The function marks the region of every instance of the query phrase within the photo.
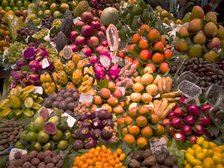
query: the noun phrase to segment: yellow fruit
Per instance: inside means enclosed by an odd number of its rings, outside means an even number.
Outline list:
[[[201,150],[201,148],[198,144],[194,144],[192,147],[193,150],[196,151]]]
[[[216,168],[224,168],[224,166],[222,164],[218,164],[217,163]]]
[[[197,159],[201,161],[205,158],[205,154],[201,152],[196,154],[196,159]]]
[[[20,108],[22,104],[22,103],[19,97],[12,95],[10,97],[11,107],[14,108]]]
[[[189,164],[187,164],[186,163],[185,168],[191,168],[193,167]]]
[[[184,165],[187,165],[188,164],[187,160],[184,160]]]
[[[139,102],[143,99],[142,98],[140,93],[134,93],[136,92],[133,93],[130,95],[131,101],[135,102]]]
[[[212,157],[214,153],[215,152],[211,149],[208,149],[206,153],[206,157]]]
[[[223,157],[222,154],[223,153],[215,152],[214,151],[214,155],[215,155],[221,158]]]
[[[205,138],[204,137],[200,137],[196,139],[198,140],[195,142],[199,145],[203,145],[202,144],[205,140]]]
[[[214,166],[214,162],[212,158],[205,158],[203,162],[203,168],[213,168]]]
[[[202,147],[206,148],[207,150],[210,146],[208,141],[204,141],[203,143],[202,141]]]
[[[141,82],[141,76],[136,76],[138,77],[135,77],[134,81],[137,83],[137,82]]]
[[[157,95],[158,91],[158,89],[157,85],[153,84],[151,84],[147,86],[146,89],[147,93],[148,93],[154,96]]]
[[[152,83],[153,81],[153,76],[150,74],[147,73],[145,74],[141,77],[141,83],[144,85],[148,85]]]
[[[216,146],[218,145],[213,142],[209,142],[211,148],[218,147]]]
[[[146,104],[147,104],[152,101],[152,96],[148,93],[144,93],[141,97],[143,102]]]
[[[204,168],[202,166],[198,165],[196,166],[193,167],[195,168]]]
[[[188,148],[187,151],[189,153],[193,155],[194,155],[194,150],[192,148]]]
[[[213,151],[220,153],[222,152],[222,149],[220,147],[216,147],[212,149],[215,150]]]
[[[205,155],[207,151],[207,149],[203,148],[202,151]]]
[[[222,160],[218,155],[214,154],[212,158],[216,165],[217,164],[222,163]]]
[[[132,87],[133,91],[139,93],[143,91],[144,90],[144,86],[139,82],[135,83]]]
[[[194,166],[201,165],[201,161],[197,159],[195,159],[195,157],[189,153],[186,153],[185,155],[188,162],[190,164]]]

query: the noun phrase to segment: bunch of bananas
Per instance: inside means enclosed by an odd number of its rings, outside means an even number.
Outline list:
[[[55,93],[56,86],[54,82],[53,81],[52,77],[51,76],[48,72],[44,72],[44,73],[40,75],[40,81],[42,84],[42,88],[43,86],[44,92],[48,95],[49,95],[53,93]]]

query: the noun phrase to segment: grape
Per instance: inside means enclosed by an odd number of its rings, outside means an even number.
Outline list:
[[[27,46],[27,45],[17,42],[15,42],[15,43],[11,45],[8,49],[8,52],[6,56],[7,60],[9,64],[14,64],[16,61],[17,60],[22,57],[22,50],[24,50]]]
[[[53,26],[52,25],[54,19],[51,15],[50,17],[47,17],[43,18],[41,22],[43,28],[44,27],[49,29]]]

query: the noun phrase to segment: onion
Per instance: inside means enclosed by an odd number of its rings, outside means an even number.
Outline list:
[[[182,124],[182,120],[179,118],[178,117],[174,117],[171,121],[171,126],[175,128],[179,128],[181,125]]]
[[[184,117],[184,122],[189,125],[193,125],[195,123],[195,119],[193,115],[190,114]]]
[[[174,113],[175,115],[174,111],[172,111],[168,114],[168,118],[171,118],[175,117]]]
[[[180,104],[187,104],[184,102],[188,99],[185,97],[181,97],[181,99],[179,101]]]
[[[181,132],[186,136],[188,136],[192,134],[192,130],[191,126],[187,125],[183,125],[181,128]]]
[[[184,112],[181,107],[177,106],[174,110],[174,115],[178,117],[183,117],[184,116]]]
[[[199,117],[200,116],[200,112],[198,107],[196,105],[192,104],[188,104],[187,107],[187,112],[197,117]]]
[[[193,135],[188,139],[194,144],[196,144],[197,138],[197,136]]]
[[[174,134],[172,138],[175,140],[185,141],[186,139],[184,135],[181,133],[178,132],[174,133]]]

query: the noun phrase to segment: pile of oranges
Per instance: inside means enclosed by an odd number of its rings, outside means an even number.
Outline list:
[[[133,35],[131,44],[129,46],[129,50],[130,52],[134,50],[138,52],[138,56],[141,60],[146,62],[147,63],[150,59],[154,64],[159,65],[159,70],[163,73],[167,72],[169,70],[169,66],[167,62],[172,56],[172,51],[169,46],[170,45],[166,44],[165,36],[161,35],[159,31],[155,29],[151,29],[148,25],[144,24],[143,24],[138,31],[138,32]]]
[[[117,122],[120,127],[121,127],[121,131],[123,136],[123,140],[128,144],[131,145],[136,143],[137,147],[141,149],[145,149],[149,147],[148,139],[156,135],[158,137],[164,135],[165,130],[163,125],[159,124],[159,117],[158,115],[154,113],[154,111],[147,107],[143,106],[140,107],[135,107],[131,108],[128,114],[128,115],[118,118]]]
[[[122,162],[125,160],[126,156],[119,147],[113,154],[110,148],[109,150],[105,145],[100,146],[102,147],[99,146],[95,148],[90,149],[88,152],[80,156],[75,157],[74,162],[73,168],[126,168],[123,164]]]

